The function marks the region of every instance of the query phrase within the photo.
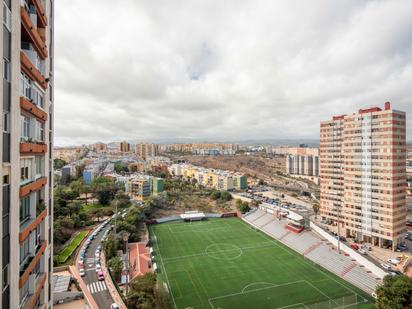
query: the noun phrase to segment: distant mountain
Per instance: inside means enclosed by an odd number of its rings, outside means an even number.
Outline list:
[[[226,139],[206,139],[184,138],[165,138],[163,139],[152,139],[147,142],[162,144],[187,143],[229,143],[249,145],[283,145],[298,146],[301,144],[305,144],[311,147],[319,147],[319,139],[244,139],[232,139],[234,140]],[[133,144],[142,142],[142,140],[129,140],[129,142]]]

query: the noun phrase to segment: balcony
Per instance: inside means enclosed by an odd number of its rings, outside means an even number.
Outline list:
[[[32,273],[41,257],[45,251],[47,246],[47,242],[46,241],[42,241],[41,245],[38,247],[34,255],[30,256],[21,268],[20,272],[19,287],[20,288],[22,288],[29,278],[30,274]]]
[[[47,184],[47,177],[42,177],[34,181],[24,185],[20,187],[20,198],[22,198],[33,192],[40,190],[41,188]]]
[[[47,278],[45,273],[42,273],[38,278],[36,283],[35,290],[34,294],[28,295],[26,301],[22,307],[22,309],[34,309],[37,301],[40,296],[41,292],[45,285],[46,281]]]
[[[47,26],[47,18],[45,13],[45,9],[43,5],[40,0],[31,0],[36,9],[37,16],[38,18],[38,22],[39,22],[41,27],[44,28]]]
[[[35,67],[35,66],[32,62],[27,53],[23,51],[20,52],[21,69],[30,79],[35,81],[45,90],[47,87],[47,83],[44,76],[42,74],[39,69]]]
[[[28,13],[23,6],[20,9],[21,15],[21,19],[22,25],[27,34],[27,35],[42,59],[48,58],[48,54],[47,47],[38,30],[36,26],[33,24],[31,19]],[[24,35],[22,32],[22,37],[24,37]]]
[[[47,113],[30,101],[25,97],[20,97],[20,105],[21,109],[22,109],[38,119],[38,120],[43,121],[43,122],[47,120]]]
[[[24,141],[20,142],[20,153],[23,154],[43,154],[47,152],[47,145],[44,143],[36,143],[29,141]]]
[[[37,213],[36,214],[37,217],[33,218],[29,220],[25,223],[23,225],[20,229],[19,238],[19,242],[20,244],[28,237],[31,232],[35,230],[38,225],[46,218],[47,214],[47,209],[44,209],[44,210]]]

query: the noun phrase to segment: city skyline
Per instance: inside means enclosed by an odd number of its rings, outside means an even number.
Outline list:
[[[56,40],[56,76],[60,77],[56,89],[56,98],[60,103],[56,113],[56,145],[79,144],[114,140],[155,140],[159,138],[193,138],[213,140],[276,139],[285,136],[302,139],[318,139],[320,121],[335,114],[348,114],[359,108],[368,108],[390,101],[395,109],[405,111],[407,115],[407,139],[411,141],[410,125],[411,109],[409,87],[412,81],[411,46],[408,36],[412,30],[412,4],[407,1],[390,2],[380,1],[305,4],[273,2],[202,3],[193,1],[177,6],[170,5],[166,2],[155,5],[147,1],[138,2],[127,1],[128,11],[123,10],[126,5],[107,1],[72,1],[66,6],[64,1],[56,7],[56,31],[60,32]],[[78,22],[73,25],[71,17],[75,15]],[[122,18],[110,18],[114,15]]]

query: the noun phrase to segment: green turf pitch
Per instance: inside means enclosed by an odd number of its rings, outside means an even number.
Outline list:
[[[171,292],[172,307],[180,309],[185,308],[234,308],[238,309],[273,308],[309,308],[313,309],[332,308],[374,308],[373,299],[365,293],[298,254],[275,240],[260,232],[255,230],[239,219],[211,219],[207,221],[192,223],[177,222],[152,225],[149,229],[156,262],[159,266],[159,279],[167,283]]]

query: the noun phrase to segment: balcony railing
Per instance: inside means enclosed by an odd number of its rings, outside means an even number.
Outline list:
[[[37,28],[37,25],[34,25],[25,7],[22,6],[20,9],[21,16],[21,20],[23,27],[29,36],[34,46],[41,57],[43,59],[47,58],[48,54],[47,47]]]
[[[24,140],[20,142],[20,153],[29,154],[43,154],[47,152],[47,144],[40,142],[35,142],[29,139],[30,140],[24,141]]]
[[[36,217],[28,221],[23,225],[21,226],[19,236],[19,243],[22,243],[29,236],[31,232],[35,230],[38,225],[46,218],[47,214],[48,214],[47,209],[42,210],[42,212],[40,209],[36,210]]]
[[[21,266],[20,271],[19,288],[22,288],[29,278],[30,275],[34,270],[41,257],[45,251],[46,249],[47,243],[46,241],[42,241],[41,245],[39,246],[34,254],[27,259],[25,263]]]
[[[22,198],[33,192],[40,190],[41,188],[47,184],[47,177],[42,177],[38,179],[26,184],[20,186],[20,198]]]
[[[41,292],[45,285],[47,277],[45,273],[41,273],[41,274],[37,280],[35,286],[35,291],[33,294],[29,294],[27,297],[25,302],[21,308],[24,309],[34,309],[37,301],[40,296]]]
[[[27,52],[21,51],[20,53],[21,69],[23,72],[33,80],[37,82],[43,89],[47,89],[47,83],[44,76],[42,74],[40,70],[34,65],[29,57]]]
[[[39,120],[44,122],[45,121],[47,120],[47,113],[40,108],[35,104],[25,97],[21,96],[23,97],[20,97],[20,107],[27,112],[28,112]]]
[[[47,25],[47,18],[45,12],[44,1],[36,0],[31,0],[34,5],[35,6],[38,19],[39,22],[41,27],[45,28]]]

